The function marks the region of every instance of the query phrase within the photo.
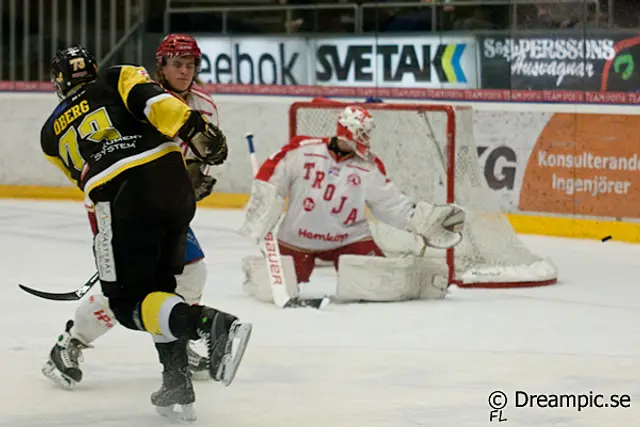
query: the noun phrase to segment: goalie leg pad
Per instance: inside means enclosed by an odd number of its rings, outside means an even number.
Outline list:
[[[112,329],[118,322],[114,314],[109,305],[108,299],[101,294],[96,294],[82,300],[75,313],[74,323],[69,332],[72,338],[75,338],[87,346]]]
[[[266,259],[262,256],[245,257],[242,261],[242,270],[245,276],[243,284],[243,289],[246,293],[262,302],[273,302],[273,297],[267,267]],[[299,291],[296,278],[295,267],[293,257],[285,255],[281,255],[282,263],[284,271],[283,275],[285,283],[287,287],[288,295],[294,298],[299,297]]]
[[[196,262],[185,266],[182,274],[176,276],[177,285],[176,289],[176,293],[184,298],[187,303],[191,305],[199,303],[201,299],[207,278],[207,270],[205,262],[202,259]]]
[[[448,270],[447,266],[429,259],[420,257],[402,258],[393,258],[373,257],[354,255],[342,255],[339,260],[339,270],[337,288],[337,298],[343,301],[361,301],[386,302],[403,301],[417,299],[441,299],[445,297],[447,290],[447,280]]]

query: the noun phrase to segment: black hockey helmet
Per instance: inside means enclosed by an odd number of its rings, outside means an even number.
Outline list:
[[[61,100],[67,97],[70,92],[81,85],[95,80],[98,72],[97,63],[91,54],[82,45],[73,45],[73,46],[57,51],[52,61],[51,68],[51,78],[59,98]]]

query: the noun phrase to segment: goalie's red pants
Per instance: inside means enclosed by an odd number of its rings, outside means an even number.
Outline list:
[[[279,241],[279,246],[281,255],[287,255],[292,257],[295,266],[297,281],[299,283],[308,282],[311,275],[314,269],[316,258],[326,261],[333,262],[335,269],[338,270],[338,260],[341,255],[385,256],[382,251],[373,240],[362,240],[342,247],[330,250],[313,252],[291,246]]]

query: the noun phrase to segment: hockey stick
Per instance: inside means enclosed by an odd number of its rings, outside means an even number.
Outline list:
[[[52,293],[41,291],[19,284],[19,288],[32,295],[45,299],[57,301],[76,301],[81,299],[99,280],[97,271],[90,279],[77,290],[65,293]]]
[[[280,223],[284,215],[281,215],[273,229],[266,234],[259,244],[265,256],[274,303],[280,308],[301,307],[322,308],[329,303],[329,298],[319,298],[307,299],[295,298],[289,295],[285,281],[284,269],[278,243],[276,238]],[[259,168],[255,152],[252,132],[245,135],[248,144],[249,152],[253,175],[255,177]]]

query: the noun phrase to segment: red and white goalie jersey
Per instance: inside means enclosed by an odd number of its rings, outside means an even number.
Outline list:
[[[371,163],[351,154],[339,157],[329,148],[330,138],[315,138],[303,136],[296,136],[278,152],[263,163],[255,178],[273,184],[283,198],[289,198],[288,208],[278,233],[278,238],[283,244],[310,251],[323,251],[337,248],[372,237],[365,211],[365,205],[377,219],[397,228],[405,229],[415,204],[413,200],[404,194],[387,178],[383,163],[377,158]]]

